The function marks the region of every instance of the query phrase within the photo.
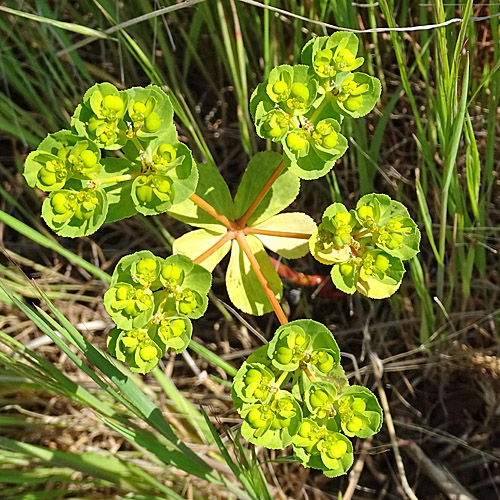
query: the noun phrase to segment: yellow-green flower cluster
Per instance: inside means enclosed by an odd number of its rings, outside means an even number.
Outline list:
[[[162,259],[147,251],[143,251],[125,257],[120,260],[113,275],[111,285],[104,298],[104,305],[117,327],[109,334],[108,347],[112,355],[129,364],[131,370],[143,373],[151,371],[169,347],[175,352],[183,351],[190,341],[192,328],[190,319],[196,319],[203,315],[208,303],[207,294],[211,284],[211,277],[210,273],[187,257],[178,255]]]
[[[297,460],[305,466],[323,470],[326,475],[332,477],[344,474],[353,463],[353,447],[347,436],[369,437],[379,431],[382,423],[382,412],[374,395],[364,387],[350,386],[340,364],[340,351],[332,335],[326,327],[311,320],[297,320],[279,328],[270,343],[254,352],[242,366],[235,376],[231,392],[234,403],[243,420],[242,435],[252,443],[269,448],[284,448],[292,443]]]

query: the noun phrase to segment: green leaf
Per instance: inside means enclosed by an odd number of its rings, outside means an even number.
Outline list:
[[[367,438],[379,432],[382,426],[383,418],[383,412],[374,394],[368,389],[364,387],[354,385],[347,388],[343,391],[335,405],[337,412],[337,420],[339,420],[343,432],[350,437],[354,436],[362,438]]]
[[[303,234],[307,236],[312,234],[316,229],[316,225],[311,217],[303,213],[282,213],[272,217],[264,222],[253,226],[253,229],[291,232]],[[257,236],[267,248],[287,259],[293,259],[305,256],[309,252],[308,239],[274,236],[258,234]]]
[[[173,246],[173,253],[178,254],[185,255],[194,260],[219,241],[226,232],[225,226],[220,226],[221,232],[214,232],[204,229],[200,229],[188,232],[175,240]],[[231,242],[227,241],[226,243],[209,257],[199,264],[211,272],[227,254],[231,247]]]
[[[314,381],[307,389],[304,395],[304,399],[307,409],[313,416],[313,418],[321,420],[326,419],[333,418],[337,412],[332,410],[333,404],[337,397],[337,389],[333,384],[323,381]]]
[[[273,152],[261,152],[252,157],[245,171],[234,200],[234,211],[236,219],[240,218],[251,204],[259,193],[271,175],[282,161],[281,155]],[[300,182],[297,176],[288,170],[284,170],[276,180],[269,191],[258,206],[249,219],[248,225],[253,226],[265,221],[274,215],[280,212],[287,207],[294,201],[298,194],[300,189]]]
[[[234,305],[244,312],[256,315],[262,315],[273,310],[272,306],[261,286],[255,273],[251,267],[250,262],[236,241],[233,241],[230,261],[226,273],[226,284],[229,297]],[[261,269],[277,299],[280,300],[282,293],[282,282],[272,264],[259,239],[254,236],[250,235],[245,237]]]
[[[42,205],[42,217],[50,228],[60,236],[73,237],[87,236],[98,230],[105,221],[108,208],[108,203],[106,194],[103,189],[98,188],[90,190],[75,191],[66,189],[51,192]]]
[[[233,204],[229,189],[225,181],[215,166],[211,164],[204,164],[198,166],[199,178],[195,193],[211,205],[218,211],[230,219],[234,219],[233,214]],[[168,211],[169,215],[181,221],[197,227],[204,228],[216,232],[220,231],[221,225],[219,221],[200,208],[189,199],[184,202],[171,207]]]
[[[136,214],[137,210],[133,202],[131,192],[133,179],[118,182],[101,184],[107,195],[109,206],[105,223],[113,222],[130,217]],[[140,173],[140,166],[122,158],[110,158],[102,159],[103,170],[100,174],[100,178],[104,180],[110,177],[113,177]]]

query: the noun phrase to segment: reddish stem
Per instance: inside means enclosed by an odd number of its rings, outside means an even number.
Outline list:
[[[246,255],[250,262],[251,266],[257,277],[266,295],[269,300],[278,319],[282,325],[287,324],[288,320],[276,297],[262,271],[259,264],[248,243],[244,234],[240,232],[236,232],[235,237],[240,247]]]
[[[221,237],[218,241],[199,256],[192,262],[199,264],[208,258],[219,249],[227,242],[235,238],[235,234],[233,231],[229,231]]]
[[[292,232],[281,231],[262,229],[250,227],[247,227],[242,231],[246,234],[255,234],[271,236],[287,238],[305,239],[306,240],[310,239],[311,234]]]
[[[239,227],[240,228],[244,228],[246,225],[250,217],[266,195],[276,180],[282,173],[286,166],[283,159],[278,165],[264,185],[259,192],[254,200],[242,216],[236,221]]]
[[[210,204],[197,195],[196,194],[192,194],[189,199],[203,210],[209,214],[223,224],[227,229],[234,231],[236,228],[236,224],[230,220],[224,215],[219,212]]]

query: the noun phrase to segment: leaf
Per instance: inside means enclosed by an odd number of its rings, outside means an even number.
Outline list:
[[[251,267],[250,262],[236,241],[233,241],[230,260],[226,273],[226,285],[229,296],[233,304],[242,311],[251,314],[258,315],[262,315],[273,310],[272,306],[263,289],[255,273]],[[280,300],[282,293],[282,283],[279,277],[261,243],[255,236],[249,235],[246,240],[255,256],[259,265],[271,288],[277,299]]]
[[[252,157],[245,171],[234,200],[234,211],[236,220],[241,217],[254,200],[271,175],[276,169],[282,160],[281,155],[273,152],[261,152]],[[294,201],[298,194],[300,189],[300,182],[296,175],[288,170],[284,170],[276,180],[269,191],[258,206],[249,219],[248,225],[253,226],[265,221],[287,207]]]
[[[203,164],[198,166],[199,177],[198,184],[196,188],[196,194],[209,203],[218,211],[230,219],[233,219],[233,203],[228,186],[216,167],[212,164]],[[172,206],[167,213],[176,219],[194,226],[207,229],[216,232],[220,231],[221,225],[219,221],[200,208],[190,200],[187,200],[182,203]]]
[[[222,232],[214,232],[204,229],[200,229],[188,232],[175,240],[173,246],[173,250],[174,254],[178,254],[185,255],[194,260],[219,241],[226,232],[225,226],[219,226]],[[231,242],[227,241],[224,245],[211,255],[199,264],[211,272],[230,250],[231,246]]]
[[[316,225],[313,219],[309,216],[303,213],[283,213],[274,216],[264,222],[254,226],[253,229],[257,229],[277,231],[283,231],[297,233],[301,233],[307,236],[312,234],[316,229]],[[257,236],[267,248],[288,259],[293,259],[303,257],[309,252],[308,239],[273,236],[259,234]]]
[[[133,277],[135,265],[142,259],[151,259],[155,261],[157,266],[157,269],[155,273],[155,278],[150,281],[152,284],[156,279],[163,263],[163,259],[157,257],[151,252],[147,250],[143,250],[123,257],[119,260],[116,266],[111,279],[110,287],[114,286],[117,282],[133,284],[135,286],[139,283],[144,286],[146,283],[140,283],[138,279]]]
[[[107,195],[109,206],[105,223],[113,222],[127,218],[136,214],[137,210],[132,200],[132,196],[131,192],[133,179],[118,182],[102,184],[102,186]],[[110,157],[102,160],[103,170],[100,174],[101,179],[129,174],[135,174],[140,172],[140,166],[122,158],[114,158]]]
[[[356,289],[362,294],[370,298],[381,299],[389,297],[400,287],[405,270],[405,269],[401,260],[395,257],[385,254],[390,263],[390,267],[386,272],[384,277],[381,281],[373,275],[364,279],[359,275]]]

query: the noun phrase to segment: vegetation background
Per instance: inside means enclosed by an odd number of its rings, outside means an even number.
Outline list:
[[[318,499],[391,499],[500,498],[499,224],[500,220],[499,159],[500,42],[498,1],[482,0],[451,4],[442,0],[335,0],[188,0],[179,3],[167,0],[82,0],[78,2],[37,0],[0,2],[0,275],[3,288],[0,293],[0,498],[32,500],[52,498]],[[382,79],[382,100],[368,117],[347,123],[350,148],[328,177],[304,183],[294,207],[318,219],[331,201],[342,201],[351,208],[362,193],[380,191],[404,202],[423,232],[422,251],[410,264],[401,289],[391,300],[376,301],[338,294],[328,285],[327,268],[310,258],[284,263],[309,279],[290,272],[284,302],[291,319],[309,317],[329,325],[343,351],[350,378],[375,390],[385,408],[386,426],[374,439],[355,442],[357,462],[351,475],[333,480],[286,459],[287,452],[244,448],[235,436],[240,421],[229,398],[228,381],[246,356],[270,337],[278,323],[271,314],[260,318],[241,315],[228,304],[221,265],[216,269],[209,313],[196,324],[190,352],[164,359],[160,368],[146,377],[135,376],[102,354],[111,323],[101,303],[109,276],[120,256],[146,248],[164,257],[187,227],[165,215],[153,218],[137,217],[106,226],[91,237],[73,240],[56,238],[40,219],[41,193],[29,189],[21,176],[24,159],[46,134],[68,126],[69,117],[86,89],[97,81],[109,81],[120,88],[154,83],[167,89],[174,104],[180,138],[192,148],[198,161],[215,162],[233,190],[237,185],[250,155],[271,145],[257,139],[248,109],[249,95],[275,64],[298,62],[302,45],[314,34],[331,34],[334,26],[359,30],[366,71]],[[299,285],[300,278],[315,286]]]

